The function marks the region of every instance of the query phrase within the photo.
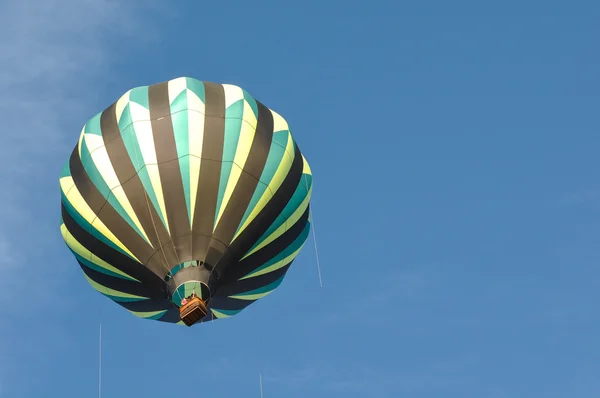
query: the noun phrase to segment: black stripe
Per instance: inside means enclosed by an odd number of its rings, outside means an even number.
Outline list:
[[[170,232],[171,237],[180,262],[192,260],[192,247],[191,234],[180,166],[171,115],[168,87],[168,82],[163,82],[149,87],[149,107],[156,154]],[[178,264],[169,264],[170,268]]]
[[[220,307],[217,308],[231,309],[231,308],[222,307],[227,302],[240,300],[241,299],[228,298],[228,296],[243,294],[266,286],[274,282],[287,273],[292,263],[292,261],[283,267],[271,272],[256,277],[243,280],[230,285],[223,286],[220,290],[217,296],[219,299],[218,303]],[[216,303],[212,306],[216,308]],[[227,300],[223,300],[223,298],[227,298]],[[242,301],[248,301],[246,300],[241,300]]]
[[[168,310],[174,307],[172,303],[167,300],[145,300],[137,301],[121,302],[114,300],[112,300],[124,308],[130,311],[139,312],[151,312]]]
[[[162,300],[165,298],[162,292],[154,290],[143,284],[138,282],[124,279],[105,274],[88,267],[84,264],[77,260],[84,273],[92,280],[106,287],[123,293],[147,297],[150,299],[157,299]]]
[[[226,297],[214,297],[211,303],[213,308],[217,311],[221,310],[230,311],[239,311],[244,309],[256,301],[257,300],[245,300],[233,299]]]
[[[205,262],[212,266],[219,263],[224,254],[228,250],[226,245],[216,239],[212,238],[209,244],[209,247],[207,251],[206,258]]]
[[[146,301],[124,302],[114,302],[127,310],[137,312],[150,312],[167,310],[158,321],[169,323],[176,323],[180,321],[179,309],[170,302],[166,300],[160,301],[154,301],[144,300]]]
[[[160,249],[160,243],[168,242],[170,238],[155,209],[146,194],[144,187],[130,158],[122,138],[116,117],[116,102],[101,114],[101,130],[107,152],[112,165],[126,195],[132,207],[155,250],[161,250],[160,254],[149,257],[144,263],[158,275],[162,277],[167,273],[164,262],[166,257],[167,264],[176,264],[176,257],[171,245],[167,245],[164,251]],[[134,134],[133,127],[126,134]],[[138,257],[137,253],[131,251]]]
[[[106,198],[102,194],[92,182],[84,168],[77,147],[75,147],[69,159],[69,171],[78,190],[85,201],[94,213],[97,216],[102,208],[107,202]]]
[[[222,281],[226,284],[235,284],[238,280],[266,263],[287,249],[302,233],[308,221],[309,213],[308,207],[297,222],[288,229],[280,236],[270,243],[246,258],[242,260],[233,267],[229,268],[227,273]]]
[[[233,190],[232,195],[223,212],[221,218],[213,237],[221,242],[230,243],[249,205],[257,186],[267,160],[272,143],[274,122],[272,112],[257,100],[258,112],[257,126],[247,160],[243,166],[243,170],[238,181]]]
[[[71,175],[76,186],[82,196],[91,209],[97,216],[118,239],[141,261],[147,261],[151,256],[153,252],[152,248],[121,216],[107,201],[91,180],[85,170],[79,156],[77,148],[76,147],[71,156],[69,164]]]
[[[144,312],[167,311],[159,320],[163,322],[176,323],[180,321],[179,311],[173,303],[162,295],[156,295],[145,286],[136,282],[129,282],[115,277],[111,277],[91,269],[78,261],[79,265],[89,278],[107,287],[125,293],[148,297],[150,298],[138,301],[123,302],[111,300],[127,310],[138,312]],[[123,283],[128,282],[128,284]]]
[[[61,205],[61,211],[64,224],[73,237],[84,247],[97,257],[121,271],[140,281],[150,289],[162,293],[166,298],[166,287],[165,282],[146,267],[120,252],[107,245],[94,236],[75,221],[62,203]]]
[[[215,213],[218,196],[224,141],[225,113],[225,97],[223,85],[209,82],[203,82],[205,91],[205,119],[204,123],[202,156],[193,224],[192,239],[193,258],[199,260],[214,264],[207,260],[208,247],[212,239]],[[214,241],[212,246],[224,249],[224,245]]]
[[[180,314],[179,309],[169,302],[171,306],[167,311],[159,320],[159,321],[169,323],[178,323],[180,320]]]
[[[293,195],[301,180],[303,169],[303,160],[299,149],[296,145],[295,150],[295,156],[290,169],[282,184],[271,199],[255,218],[230,246],[220,262],[220,266],[225,268],[220,270],[221,276],[230,272],[230,268],[236,267],[238,262],[252,247],[278,218]]]

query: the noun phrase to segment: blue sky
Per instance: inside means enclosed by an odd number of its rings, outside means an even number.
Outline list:
[[[595,398],[600,395],[600,360],[598,302],[600,298],[600,208],[599,135],[600,5],[594,1],[481,2],[460,0],[452,2],[296,2],[147,2],[95,0],[9,0],[0,5],[0,161],[0,304],[0,397],[90,397],[98,393],[98,326],[103,323],[103,397],[259,397],[259,372],[263,375],[264,397],[384,397]],[[91,289],[60,237],[58,175],[86,120],[131,88],[186,75],[221,83],[238,84],[288,119],[295,137],[312,166],[315,180],[313,211],[325,287],[319,288],[314,249],[309,241],[278,290],[235,317],[190,329],[137,319]]]

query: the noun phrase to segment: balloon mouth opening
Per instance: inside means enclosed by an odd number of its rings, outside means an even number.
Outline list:
[[[190,327],[199,321],[207,315],[207,308],[205,302],[199,297],[194,294],[191,299],[183,304],[179,309],[180,313],[180,319],[186,326]]]
[[[191,299],[192,293],[196,295],[206,303],[210,300],[211,295],[211,287],[214,273],[203,264],[183,267],[177,266],[172,269],[177,272],[171,272],[169,277],[166,281],[167,294],[172,303],[179,307],[184,304],[181,302],[186,298]]]

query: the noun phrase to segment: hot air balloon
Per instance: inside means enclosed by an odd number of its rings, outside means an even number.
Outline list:
[[[255,301],[269,294],[281,284],[290,266],[307,239],[311,225],[309,210],[312,187],[312,175],[309,165],[292,136],[286,120],[238,86],[200,81],[187,76],[165,82],[131,89],[105,110],[90,119],[82,129],[77,143],[61,173],[61,234],[91,286],[138,317],[189,326],[209,320],[233,316]]]

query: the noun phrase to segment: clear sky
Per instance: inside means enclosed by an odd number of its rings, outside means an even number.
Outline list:
[[[98,396],[98,324],[103,326],[103,397],[259,397],[259,373],[263,376],[264,397],[493,398],[597,398],[600,394],[600,315],[600,205],[599,123],[600,89],[600,4],[596,1],[373,1],[229,1],[209,1],[7,0],[0,5],[0,299],[0,398],[54,397],[77,398]],[[236,316],[190,329],[138,319],[90,288],[59,234],[59,175],[84,123],[130,88],[180,76],[240,85],[265,104],[285,116],[314,173],[313,211],[324,286],[319,286],[314,247],[310,239],[278,290]]]

